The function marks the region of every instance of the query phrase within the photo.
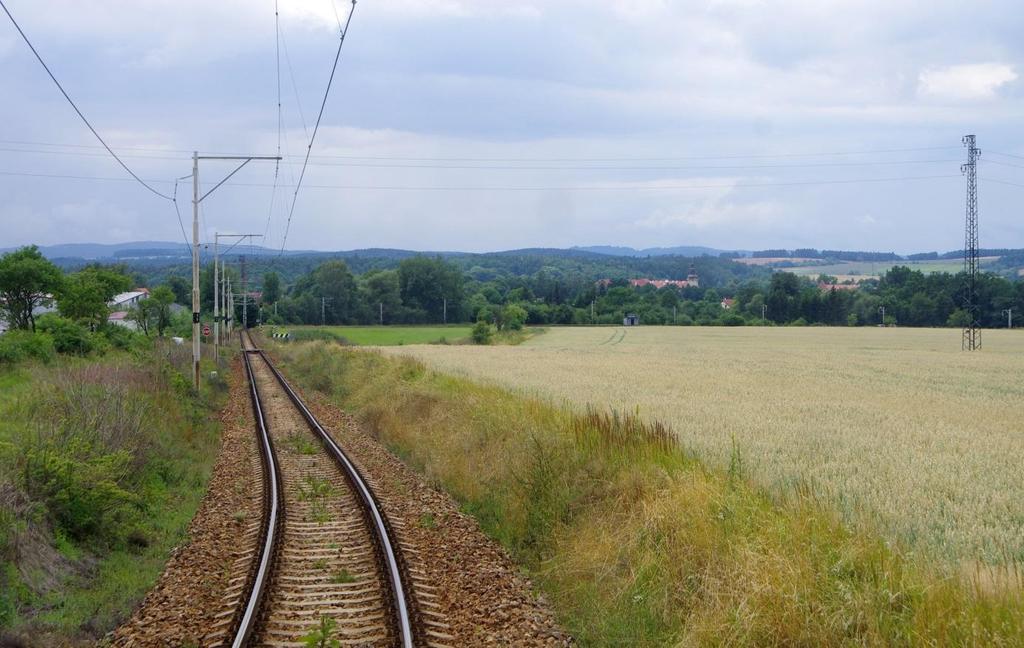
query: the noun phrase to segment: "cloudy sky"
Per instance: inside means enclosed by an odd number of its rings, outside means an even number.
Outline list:
[[[286,242],[289,249],[405,248],[479,250],[599,244],[645,246],[704,245],[722,248],[813,247],[911,252],[962,247],[964,199],[962,134],[976,133],[981,150],[981,242],[984,247],[1023,247],[1024,151],[1024,9],[1017,0],[708,0],[701,2],[657,0],[360,0],[353,19]],[[3,0],[80,108],[132,168],[162,193],[174,192],[174,178],[191,174],[190,152],[275,154],[279,143],[274,0]],[[46,75],[4,14],[0,14],[0,65],[4,88],[0,111],[0,245],[182,239],[173,204],[138,186],[98,145]],[[275,182],[275,163],[252,163],[203,203],[202,239],[219,232],[267,232],[268,246],[281,247],[294,188],[350,3],[340,0],[279,0],[283,162]],[[202,162],[201,179],[207,189],[232,169],[224,162]],[[191,216],[191,179],[178,185],[182,216]]]

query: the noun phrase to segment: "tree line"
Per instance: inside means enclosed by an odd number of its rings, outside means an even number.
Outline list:
[[[877,279],[867,279],[854,291],[825,275],[814,278],[753,267],[718,258],[655,257],[641,260],[606,259],[587,254],[561,255],[551,250],[518,254],[435,256],[401,255],[369,263],[357,274],[344,259],[321,260],[306,272],[286,273],[268,269],[252,281],[254,293],[249,310],[249,323],[304,324],[408,324],[484,322],[499,329],[536,325],[621,324],[625,314],[636,314],[642,324],[689,325],[854,325],[961,326],[965,321],[961,275],[926,273],[897,265]],[[59,317],[87,331],[106,330],[109,299],[140,281],[128,266],[89,265],[65,274],[30,246],[0,258],[0,316],[13,328],[33,329],[37,307],[47,301],[54,303]],[[130,315],[144,334],[190,336],[191,281],[179,274],[164,274],[160,285],[150,284],[150,296]],[[988,327],[1005,326],[1004,310],[1024,313],[1024,282],[983,272],[979,286],[981,325]],[[700,277],[700,287],[632,287],[628,276],[684,278],[692,266]],[[213,267],[207,263],[201,270],[200,292],[204,321],[212,323]],[[236,268],[228,266],[226,273],[236,288],[241,284]],[[235,322],[241,319],[241,299],[236,297]]]
[[[529,274],[466,270],[443,258],[414,257],[402,260],[394,270],[372,270],[357,276],[341,260],[326,261],[286,289],[274,271],[264,275],[263,321],[280,324],[408,324],[486,321],[499,329],[524,325],[573,325],[620,324],[625,314],[636,314],[642,324],[683,325],[856,325],[962,326],[967,318],[963,302],[963,276],[944,273],[927,274],[902,266],[893,267],[879,278],[865,280],[855,289],[824,275],[814,278],[781,271],[744,280],[732,276],[725,281],[701,278],[701,287],[633,287],[626,278],[601,281],[547,265]],[[1007,308],[1024,314],[1024,283],[983,272],[979,284],[979,317],[983,327],[1003,326]]]

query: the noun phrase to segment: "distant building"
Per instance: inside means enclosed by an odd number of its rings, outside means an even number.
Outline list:
[[[127,311],[116,311],[110,313],[108,316],[108,323],[124,327],[130,330],[137,330],[137,322],[131,319]]]
[[[734,300],[730,298],[723,298],[721,302],[721,308],[727,310],[731,309],[734,304]]]
[[[839,290],[853,291],[858,290],[860,286],[856,283],[846,284],[847,283],[839,284],[834,284],[819,282],[818,287],[822,292],[828,292],[834,289]]]
[[[623,320],[623,326],[635,326],[639,325],[639,318],[636,314],[632,313],[627,313]]]
[[[629,285],[635,288],[641,288],[649,285],[653,286],[657,289],[661,289],[667,286],[673,286],[677,288],[699,287],[699,278],[693,265],[691,264],[687,278],[683,280],[665,279],[638,278],[629,280]],[[612,284],[612,279],[601,279],[595,283],[598,287],[607,288]]]
[[[123,311],[127,311],[138,306],[139,302],[143,299],[148,298],[149,294],[148,289],[142,288],[135,288],[137,289],[116,295],[108,304],[112,311],[116,312]]]
[[[691,283],[689,279],[685,280],[655,279],[642,278],[640,279],[633,279],[629,281],[630,285],[637,288],[643,287],[648,285],[652,285],[656,288],[660,289],[669,286],[674,286],[679,288],[696,287],[696,284]]]

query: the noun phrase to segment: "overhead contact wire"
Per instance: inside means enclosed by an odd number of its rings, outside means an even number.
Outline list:
[[[354,12],[357,0],[353,0],[343,29],[340,35],[339,42],[331,72],[318,115],[307,149],[304,161],[294,193],[279,254],[283,254],[295,208],[311,152],[325,109],[336,72],[341,53]]]
[[[67,101],[92,133],[108,152],[122,167],[125,171],[141,185],[154,194],[167,200],[174,201],[172,197],[157,190],[141,179],[113,150],[100,135],[85,116],[55,76],[20,26],[2,0],[0,0],[0,5],[34,55]]]

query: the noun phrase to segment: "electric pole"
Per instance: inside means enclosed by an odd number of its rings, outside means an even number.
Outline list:
[[[192,283],[193,355],[193,372],[194,386],[198,391],[200,374],[200,302],[199,265],[199,205],[200,201],[199,194],[198,153],[194,151],[193,160],[193,228]]]
[[[962,331],[962,350],[974,351],[981,348],[981,343],[978,296],[979,241],[978,230],[978,204],[976,162],[980,152],[976,145],[975,135],[965,135],[962,142],[968,150],[968,161],[960,167],[967,179],[966,216],[964,260],[965,283],[963,308],[968,318]]]
[[[240,255],[241,275],[242,299],[243,315],[243,330],[248,328],[247,312],[248,292],[249,292],[247,280],[246,265],[246,258],[244,255]]]
[[[764,322],[766,319],[766,314],[767,306],[766,304],[762,304],[762,321]]]
[[[881,314],[881,325],[884,326],[885,324],[885,306],[881,306],[879,307],[879,311]]]
[[[327,301],[333,301],[333,298],[327,298],[322,296],[321,300],[322,302],[322,326],[325,326],[325,305]]]
[[[383,306],[382,301],[379,305],[380,309],[379,316],[379,323],[382,327],[383,323]]]
[[[198,390],[200,382],[200,296],[199,273],[199,204],[213,192],[244,167],[253,160],[281,160],[281,156],[200,156],[197,151],[193,151],[193,226],[192,290],[193,322],[193,371],[194,385]],[[241,164],[203,195],[199,195],[199,162],[201,160],[242,160]]]
[[[446,298],[443,298],[443,321],[445,325],[447,322],[447,302]]]
[[[224,281],[226,286],[226,279],[223,268],[218,267],[223,265],[219,260],[219,238],[238,238],[235,242],[224,251],[225,256],[232,249],[247,238],[251,239],[255,237],[262,238],[261,234],[221,234],[215,232],[214,255],[214,337],[215,351],[219,359],[219,346],[221,339],[221,319],[226,317],[227,312],[226,301],[226,290],[222,289],[220,282]]]
[[[1007,315],[1007,328],[1012,330],[1012,318],[1013,308],[1009,308],[1004,310],[1003,308],[1002,313]]]

